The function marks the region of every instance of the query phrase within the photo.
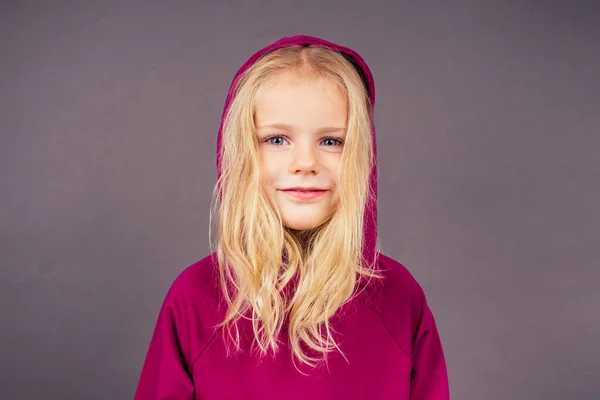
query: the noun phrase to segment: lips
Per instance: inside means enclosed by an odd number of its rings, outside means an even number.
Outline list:
[[[316,189],[315,190],[309,189],[311,190],[303,189],[286,189],[282,191],[291,192],[321,192],[326,190]]]
[[[326,189],[322,189],[317,187],[290,187],[292,188],[282,189],[284,191],[326,191]]]
[[[293,198],[297,200],[304,200],[304,201],[316,199],[324,195],[328,191],[320,189],[316,190],[293,189],[287,189],[282,191]]]

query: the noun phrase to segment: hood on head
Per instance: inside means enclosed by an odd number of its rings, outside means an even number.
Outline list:
[[[371,113],[373,113],[375,102],[375,88],[373,76],[367,64],[359,54],[351,49],[317,37],[304,35],[297,35],[284,37],[257,51],[242,65],[233,78],[230,86],[221,118],[217,141],[217,178],[221,178],[221,160],[222,130],[225,117],[233,97],[234,85],[239,76],[263,55],[269,52],[288,45],[318,45],[339,51],[355,66],[365,85],[372,106]],[[371,118],[372,123],[371,128],[373,147],[373,157],[374,161],[370,177],[370,184],[374,199],[367,204],[365,212],[363,258],[369,262],[374,262],[377,256],[377,157],[375,128],[373,118]]]

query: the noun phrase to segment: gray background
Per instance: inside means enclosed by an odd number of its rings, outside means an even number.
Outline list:
[[[376,80],[380,191],[380,237],[384,253],[403,263],[423,286],[437,321],[447,359],[453,400],[600,399],[600,300],[599,279],[600,197],[599,72],[600,8],[594,1],[346,2],[309,1],[131,2],[51,2],[1,1],[0,6],[0,265],[0,399],[132,399],[161,302],[177,273],[207,255],[210,193],[216,179],[215,156],[216,134],[227,89],[236,70],[252,53],[282,36],[313,34],[355,49],[368,61]]]

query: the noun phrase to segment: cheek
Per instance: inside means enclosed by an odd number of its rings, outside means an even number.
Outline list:
[[[341,163],[340,156],[336,156],[336,157],[328,161],[327,168],[330,171],[332,180],[337,184],[338,182],[339,184],[341,168],[342,164]]]
[[[268,169],[269,164],[267,160],[263,154],[261,154],[259,159],[259,163],[260,173],[261,180],[265,182],[269,180],[270,173],[269,168]]]
[[[272,184],[276,177],[275,173],[276,170],[265,165],[261,168],[261,180],[263,184],[268,186]]]
[[[287,171],[287,167],[285,163],[285,160],[280,157],[273,155],[262,155],[260,163],[261,175],[262,180],[266,183],[272,183],[275,181],[277,181],[280,175]]]
[[[276,191],[278,179],[277,177],[278,175],[277,169],[272,166],[273,165],[268,166],[264,164],[261,165],[260,178],[260,183],[264,194],[268,197],[271,202],[275,200]]]

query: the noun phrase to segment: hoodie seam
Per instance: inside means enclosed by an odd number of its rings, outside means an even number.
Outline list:
[[[406,356],[412,364],[412,358],[400,344],[392,334],[385,323],[381,315],[373,306],[369,305],[369,307],[377,316],[381,324],[384,328],[390,337],[398,347]]]
[[[193,378],[194,374],[194,368],[197,361],[198,361],[205,351],[210,345],[214,340],[217,335],[218,331],[222,328],[219,328],[214,331],[212,336],[206,344],[202,349],[197,356],[194,357],[190,367],[190,373]]]

